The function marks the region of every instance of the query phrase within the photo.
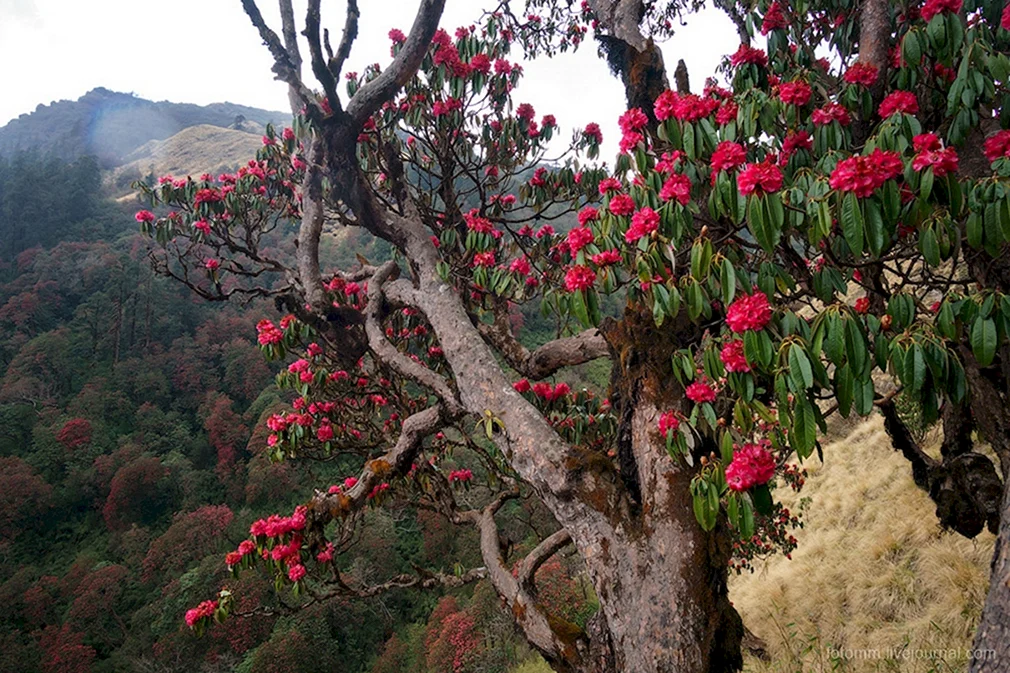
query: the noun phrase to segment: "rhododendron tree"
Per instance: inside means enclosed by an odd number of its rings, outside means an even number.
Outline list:
[[[281,0],[282,31],[271,30],[252,0],[242,4],[273,57],[275,74],[289,86],[295,119],[291,130],[268,129],[258,156],[233,174],[165,181],[142,189],[153,205],[136,219],[155,240],[155,266],[213,301],[248,295],[274,297],[281,313],[255,325],[264,355],[287,363],[277,379],[292,405],[266,419],[271,457],[325,460],[357,454],[363,467],[293,510],[254,522],[249,538],[223,560],[235,573],[266,572],[295,602],[373,596],[390,589],[490,580],[532,645],[558,670],[727,671],[740,668],[741,621],[726,596],[727,573],[776,548],[791,551],[796,517],[773,501],[773,482],[802,486],[800,462],[818,453],[828,417],[881,413],[894,444],[909,459],[916,482],[936,501],[940,524],[972,537],[987,526],[1010,538],[1010,505],[993,462],[973,449],[976,438],[991,443],[1005,477],[1010,467],[1009,369],[1010,275],[1003,260],[1010,235],[1010,138],[1004,84],[1010,73],[1010,39],[999,2],[930,0],[923,7],[869,0],[854,10],[835,2],[717,3],[736,24],[743,44],[729,58],[725,77],[692,94],[686,68],[678,67],[671,89],[655,38],[666,36],[684,3],[529,0],[520,14],[506,3],[453,34],[437,28],[444,2],[423,0],[409,34],[391,32],[391,63],[342,74],[357,28],[354,10],[336,52],[320,36],[320,2],[310,0],[304,33],[318,92],[305,82],[291,5]],[[561,162],[543,162],[548,144],[564,124],[512,96],[523,74],[513,49],[534,56],[576,47],[591,30],[625,85],[629,108],[618,120],[621,152],[613,166],[579,163],[599,150],[600,127],[577,129]],[[341,564],[367,508],[410,502],[479,531],[483,566],[449,573],[425,571],[364,583]],[[536,598],[537,569],[569,543],[579,552],[601,607],[584,628],[551,614]],[[559,527],[522,558],[511,559],[495,517],[524,495],[536,495]],[[1009,540],[997,549],[992,586],[976,645],[1010,656]],[[393,247],[393,258],[339,269],[319,253],[323,225],[363,229]],[[509,312],[527,303],[557,318],[557,338],[532,349],[513,332]],[[606,397],[564,382],[566,367],[608,359],[612,376]],[[926,424],[943,423],[941,457],[924,452],[896,402],[900,397]],[[228,588],[186,614],[197,630],[238,610]],[[287,237],[288,247],[264,247],[271,236]]]

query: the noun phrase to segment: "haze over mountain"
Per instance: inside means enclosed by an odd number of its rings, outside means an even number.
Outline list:
[[[157,102],[97,87],[75,101],[63,100],[39,106],[31,113],[24,114],[0,129],[0,156],[10,156],[20,151],[37,152],[65,160],[73,160],[84,155],[92,155],[98,158],[103,168],[112,168],[138,159],[135,152],[147,143],[165,140],[187,128],[204,125],[259,134],[267,123],[282,125],[290,122],[290,113],[271,111],[225,102],[203,106],[165,101]]]

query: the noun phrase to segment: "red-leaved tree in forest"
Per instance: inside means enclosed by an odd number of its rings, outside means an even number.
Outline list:
[[[762,553],[768,541],[790,549],[789,515],[776,508],[769,485],[776,480],[800,485],[803,476],[789,461],[811,457],[831,415],[882,413],[895,446],[909,459],[915,481],[935,500],[940,523],[970,537],[987,527],[1002,534],[977,644],[998,654],[972,663],[975,671],[1003,670],[1010,653],[1010,501],[1002,493],[1010,462],[1010,299],[1006,247],[1010,237],[1010,107],[1006,107],[1010,14],[993,0],[849,3],[837,0],[715,1],[737,24],[742,45],[728,60],[725,80],[694,89],[680,66],[671,85],[654,39],[667,35],[686,1],[603,0],[490,3],[477,25],[450,33],[438,28],[444,0],[422,0],[409,33],[391,30],[392,61],[357,73],[342,73],[357,32],[358,3],[349,0],[343,37],[334,50],[321,26],[319,0],[309,0],[302,33],[317,91],[305,83],[292,4],[281,0],[281,32],[270,29],[253,0],[241,0],[291,94],[294,127],[267,133],[259,156],[233,174],[163,182],[144,191],[163,215],[144,209],[136,218],[156,242],[155,266],[211,301],[241,296],[273,297],[286,316],[257,324],[259,342],[268,358],[290,358],[278,381],[291,392],[292,408],[267,419],[269,449],[275,459],[360,455],[363,469],[318,493],[291,515],[260,520],[226,563],[237,571],[270,571],[295,605],[338,597],[369,597],[394,588],[490,580],[532,645],[558,670],[721,672],[740,668],[741,621],[726,596],[726,577],[735,541]],[[615,169],[578,164],[579,153],[594,159],[602,137],[596,124],[576,131],[561,162],[542,160],[560,123],[511,97],[523,71],[510,50],[519,45],[531,58],[578,46],[590,29],[626,88],[628,105]],[[351,580],[339,563],[368,507],[405,500],[479,532],[483,566],[450,574],[423,570],[372,584]],[[550,613],[536,599],[537,568],[570,543],[581,557],[601,608],[583,630]],[[518,497],[536,495],[558,527],[522,558],[515,558],[496,521]],[[322,233],[332,226],[362,229],[391,246],[392,258],[338,269],[320,253]],[[510,307],[533,303],[557,319],[556,340],[523,344],[512,331]],[[606,398],[565,382],[565,367],[606,358],[612,372]],[[185,615],[198,630],[236,610],[226,590]],[[941,456],[925,453],[907,423],[943,424]],[[992,444],[1001,470],[974,449],[976,438]]]

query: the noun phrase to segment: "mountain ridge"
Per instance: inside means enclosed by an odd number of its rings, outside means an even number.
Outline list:
[[[259,133],[268,122],[277,125],[290,123],[290,114],[227,102],[213,103],[204,106],[166,101],[153,101],[130,94],[99,87],[89,91],[76,100],[61,100],[38,105],[33,112],[23,114],[0,128],[0,156],[10,156],[19,152],[38,152],[69,161],[84,155],[96,156],[104,169],[114,168],[125,163],[127,156],[149,142],[166,140],[186,128],[202,125]]]

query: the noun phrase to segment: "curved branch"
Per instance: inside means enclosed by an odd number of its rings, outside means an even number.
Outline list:
[[[317,136],[312,141],[310,148],[310,159],[302,188],[303,199],[302,218],[297,241],[297,265],[299,280],[304,290],[306,302],[318,312],[324,314],[328,308],[321,276],[319,261],[319,245],[324,219],[323,164],[325,149],[322,139]]]
[[[517,580],[520,585],[528,589],[532,589],[532,584],[538,569],[561,549],[571,543],[571,536],[565,529],[561,529],[540,542],[523,560],[518,568]]]
[[[445,380],[435,372],[409,358],[394,347],[385,336],[381,323],[383,300],[383,285],[389,280],[394,279],[399,272],[399,268],[394,261],[388,261],[379,267],[372,276],[368,285],[368,303],[365,309],[365,327],[370,347],[378,358],[404,376],[433,391],[452,414],[462,413],[462,410],[453,392]]]
[[[347,111],[355,127],[359,127],[403,86],[413,77],[419,67],[435,33],[445,5],[445,0],[422,0],[409,35],[403,46],[390,66],[377,77],[361,87],[348,103]]]

